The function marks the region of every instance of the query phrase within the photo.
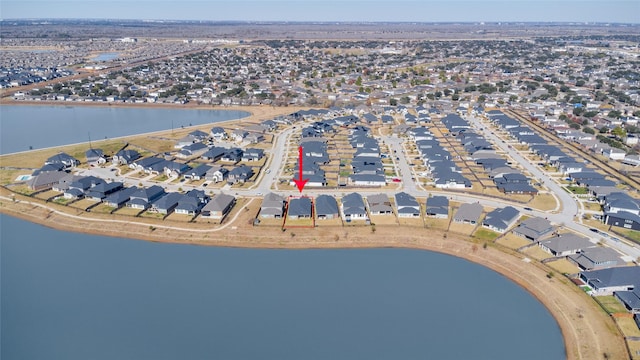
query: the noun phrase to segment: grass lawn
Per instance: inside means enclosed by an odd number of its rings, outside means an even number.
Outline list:
[[[545,264],[557,271],[564,274],[575,274],[579,272],[580,270],[576,265],[565,259],[560,259],[560,260],[549,262]]]
[[[637,243],[640,243],[640,231],[629,230],[624,232],[623,233],[624,237],[633,241]]]
[[[521,247],[526,245],[531,244],[531,242],[524,238],[513,234],[514,233],[510,233],[506,235],[497,240],[496,243],[507,247],[513,249],[517,249]]]
[[[567,188],[571,193],[579,195],[584,195],[588,194],[588,189],[583,187],[571,186],[567,186]]]
[[[473,237],[476,239],[483,241],[492,241],[496,239],[500,234],[488,229],[484,228],[478,228],[478,230],[474,232]]]
[[[640,337],[640,330],[635,322],[632,318],[616,318],[616,321],[618,325],[621,329],[624,335],[627,336]]]
[[[626,313],[627,311],[625,307],[613,296],[599,296],[595,298],[602,306],[608,313]]]
[[[527,204],[531,207],[543,211],[556,209],[557,206],[557,202],[554,196],[550,194],[539,194],[534,196],[532,200]]]
[[[552,257],[552,255],[548,253],[543,250],[538,246],[534,246],[526,249],[522,252],[524,253],[530,257],[535,258],[533,259],[541,260]]]
[[[632,341],[628,340],[627,343],[629,347],[631,355],[632,360],[639,360],[640,358],[640,341]]]

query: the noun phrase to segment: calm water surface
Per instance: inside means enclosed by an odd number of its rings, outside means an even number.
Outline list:
[[[137,134],[147,132],[167,130],[184,126],[205,124],[243,118],[250,114],[243,111],[144,108],[99,107],[77,106],[48,106],[0,106],[0,153],[4,154],[41,148],[65,145],[75,143]]]
[[[425,251],[397,249],[339,250],[265,250],[222,248],[154,243],[57,231],[0,214],[1,312],[1,359],[25,359],[383,359],[565,359],[565,352],[559,328],[545,308],[524,290],[497,273],[461,259]]]

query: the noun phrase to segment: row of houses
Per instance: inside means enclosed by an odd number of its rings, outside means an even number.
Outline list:
[[[285,209],[289,208],[286,216],[293,218],[310,218],[315,214],[316,219],[334,219],[341,218],[347,222],[358,220],[369,220],[371,215],[396,215],[401,218],[420,218],[422,212],[420,203],[416,198],[409,194],[402,192],[394,194],[395,206],[386,194],[370,194],[365,197],[355,192],[342,196],[339,205],[336,198],[330,195],[320,195],[314,199],[315,211],[307,206],[307,200],[311,205],[311,199],[304,197],[287,199],[283,196],[274,193],[270,193],[264,196],[259,215],[260,218],[283,218],[285,214]],[[448,198],[442,196],[434,196],[427,199],[425,212],[426,216],[438,218],[448,218],[449,210]]]
[[[417,127],[409,130],[408,135],[411,140],[414,141],[422,162],[427,169],[434,182],[435,187],[440,188],[444,188],[461,189],[472,187],[471,181],[462,175],[461,170],[455,163],[450,152],[446,150],[426,127]]]

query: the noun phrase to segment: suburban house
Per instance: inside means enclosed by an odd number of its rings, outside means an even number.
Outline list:
[[[227,149],[224,153],[221,158],[221,161],[225,162],[234,163],[234,164],[239,162],[242,158],[243,154],[243,150],[238,148],[233,148],[231,149]]]
[[[269,193],[264,196],[259,215],[262,218],[283,218],[285,200],[284,197],[274,193]]]
[[[580,252],[584,249],[597,246],[587,238],[571,233],[565,233],[539,242],[538,245],[545,251],[556,257],[573,255]]]
[[[390,200],[386,194],[376,194],[367,196],[367,201],[369,209],[369,213],[372,215],[386,215],[393,214],[393,211]]]
[[[205,178],[206,180],[216,182],[214,183],[225,181],[228,177],[229,170],[223,167],[213,167],[206,171]]]
[[[621,259],[620,254],[611,248],[597,246],[584,249],[580,252],[576,254],[568,256],[568,260],[574,263],[582,270],[592,270],[624,265],[626,263]]]
[[[180,163],[173,161],[167,161],[164,165],[163,169],[165,174],[169,177],[173,178],[177,178],[188,172],[193,169],[187,164]]]
[[[204,179],[208,171],[212,169],[212,167],[208,165],[205,164],[201,164],[196,167],[191,169],[184,173],[184,178],[188,180],[199,180]]]
[[[25,183],[31,190],[38,191],[50,189],[57,184],[62,180],[68,177],[74,176],[64,171],[57,171],[53,172],[41,172],[30,179]]]
[[[521,222],[513,231],[514,234],[525,238],[532,241],[538,241],[545,236],[552,232],[554,228],[548,220],[543,218],[537,217],[532,217]]]
[[[348,222],[352,220],[364,220],[368,219],[364,201],[361,195],[357,193],[353,193],[342,196],[341,209],[343,219]]]
[[[129,200],[126,204],[127,207],[144,210],[148,209],[154,201],[155,201],[165,194],[165,192],[163,188],[157,185],[150,186],[152,187],[138,189],[136,192],[131,194]]]
[[[189,215],[193,216],[199,213],[204,205],[209,201],[209,197],[202,190],[192,189],[182,196],[178,202],[178,204],[175,209],[175,213],[179,214]]]
[[[179,193],[174,192],[170,192],[161,197],[157,200],[152,203],[149,211],[158,213],[163,214],[168,214],[172,213],[177,206],[179,202],[183,195]]]
[[[125,188],[121,190],[111,194],[104,199],[103,203],[110,207],[119,208],[123,206],[130,200],[130,196],[135,193],[140,189],[134,186],[133,187]]]
[[[234,205],[236,200],[234,196],[225,194],[224,193],[220,193],[213,196],[209,202],[202,208],[201,212],[201,216],[205,218],[222,219],[230,212]]]
[[[501,233],[503,233],[518,219],[520,214],[518,210],[510,206],[503,208],[498,208],[488,213],[482,223],[482,226],[494,231]]]
[[[241,129],[237,129],[231,132],[231,139],[236,142],[241,142],[250,134],[245,130]]]
[[[640,202],[627,194],[617,191],[619,192],[613,192],[605,196],[603,209],[604,211],[604,220],[606,224],[633,230],[640,230]]]
[[[372,186],[381,187],[386,185],[386,179],[384,175],[375,175],[359,174],[349,175],[349,181],[352,185],[357,186]]]
[[[315,214],[318,219],[331,219],[338,218],[339,214],[339,210],[337,202],[335,198],[329,195],[323,195],[318,196],[315,200]]]
[[[228,137],[226,132],[224,128],[220,127],[214,127],[210,130],[210,134],[212,138],[216,141],[222,141],[227,139]]]
[[[636,266],[625,266],[623,267],[616,267],[605,269],[580,272],[579,278],[592,289],[592,294],[596,296],[605,296],[612,295],[616,292],[624,292],[640,288],[640,267]]]
[[[69,155],[63,152],[61,152],[52,156],[45,161],[45,165],[58,164],[63,166],[63,169],[68,169],[73,168],[79,165],[80,161]]]
[[[400,192],[395,194],[395,202],[397,210],[398,217],[420,217],[421,211],[419,202],[411,195],[404,192]]]
[[[241,158],[242,161],[251,162],[255,162],[260,161],[263,157],[265,152],[261,149],[249,148],[245,150],[244,151]]]
[[[482,213],[483,209],[482,205],[478,203],[462,203],[453,218],[453,222],[475,225],[478,221]]]
[[[135,150],[120,150],[113,156],[112,163],[116,165],[128,165],[132,163],[136,160],[140,158],[140,154]]]
[[[246,183],[254,174],[252,168],[246,165],[242,165],[229,171],[227,181],[230,184]]]
[[[123,189],[123,183],[119,182],[111,182],[107,183],[103,182],[99,183],[85,191],[86,197],[92,199],[96,201],[101,201],[110,195]]]
[[[448,218],[449,214],[449,199],[445,196],[432,196],[427,199],[426,204],[426,216],[431,217],[444,219]]]
[[[227,151],[227,149],[222,147],[218,147],[214,146],[214,147],[209,148],[209,150],[202,154],[201,157],[205,160],[206,160],[214,162],[222,159],[223,155],[224,156]]]
[[[205,144],[200,142],[196,142],[182,147],[180,151],[176,155],[176,157],[184,159],[201,156],[210,149]]]
[[[85,152],[86,162],[91,165],[101,165],[106,163],[107,161],[106,157],[104,155],[103,150],[90,148],[90,149]]]
[[[301,197],[299,198],[291,198],[288,203],[287,212],[287,217],[290,219],[307,219],[312,217],[312,205],[310,197]]]

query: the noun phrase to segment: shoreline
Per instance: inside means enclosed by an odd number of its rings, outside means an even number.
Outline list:
[[[304,234],[289,235],[278,228],[255,228],[249,233],[241,233],[233,227],[216,237],[218,226],[206,225],[194,229],[190,227],[169,225],[157,220],[128,221],[85,215],[92,214],[79,211],[74,215],[72,209],[14,194],[16,202],[7,196],[11,192],[2,188],[0,200],[0,213],[59,230],[153,242],[244,248],[290,249],[404,248],[436,252],[470,261],[495,271],[521,287],[539,301],[550,313],[561,330],[567,359],[600,359],[605,352],[612,358],[625,358],[629,356],[623,338],[617,331],[612,319],[586,294],[566,278],[535,260],[528,262],[524,260],[524,255],[498,245],[492,244],[485,249],[461,234],[421,228],[413,229],[412,234],[397,236],[394,226],[380,226],[374,234],[365,228],[353,228],[343,227],[336,229],[316,228]],[[112,226],[113,222],[126,224],[126,226]],[[559,276],[546,277],[551,271]]]

